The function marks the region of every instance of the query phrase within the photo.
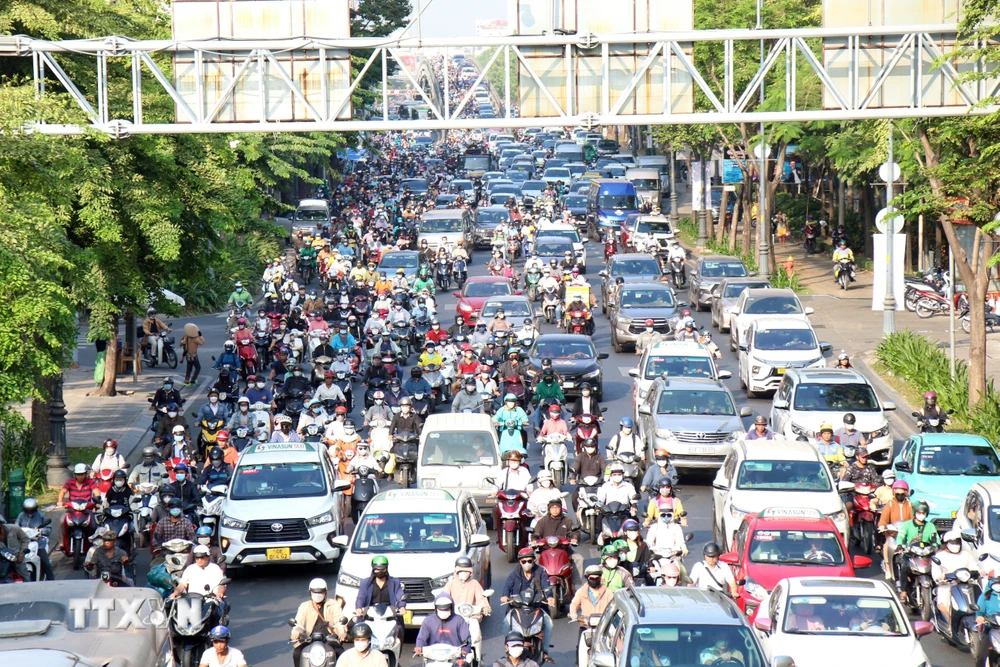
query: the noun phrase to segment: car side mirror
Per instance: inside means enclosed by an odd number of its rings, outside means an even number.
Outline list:
[[[754,622],[755,628],[767,634],[771,633],[772,622],[769,617],[763,616],[765,617],[758,617]]]
[[[471,536],[469,540],[469,544],[470,548],[477,548],[488,547],[491,541],[489,536],[485,535],[477,534]]]
[[[695,277],[699,274],[698,273],[696,270],[692,270],[688,272],[689,276],[694,277]]]
[[[838,490],[842,493],[849,493],[855,489],[855,484],[851,482],[843,481],[838,482]]]
[[[745,345],[742,344],[738,346],[739,351],[745,352],[748,351],[748,347]]]
[[[961,531],[961,538],[966,541],[972,543],[976,543],[977,534],[974,529],[965,529]]]
[[[852,564],[855,569],[863,569],[872,566],[872,559],[866,556],[860,555],[855,555],[852,559]]]
[[[795,662],[793,658],[789,656],[775,656],[772,660],[772,667],[795,667]],[[769,627],[770,625],[770,619],[766,619],[768,622]]]
[[[342,549],[347,549],[349,542],[349,537],[346,535],[338,535],[331,540],[331,544],[338,547]]]
[[[781,399],[774,399],[772,406],[775,409],[785,410],[789,408],[789,404],[787,400]]]
[[[453,296],[459,298],[461,297],[461,293],[459,292],[453,292]]]
[[[598,355],[598,359],[602,360],[610,358],[609,357],[609,353],[599,353]]]
[[[804,307],[804,312],[807,316],[810,315],[814,314],[815,310],[811,307]]]
[[[600,652],[593,655],[592,664],[596,667],[616,667],[616,663],[614,655],[612,653],[604,652]]]
[[[630,377],[638,379],[640,377],[639,370],[638,368],[633,368],[628,371],[629,378]]]
[[[882,405],[883,411],[891,411],[896,410],[896,403],[889,401],[885,401]]]
[[[914,632],[917,637],[921,637],[929,634],[934,631],[934,626],[931,622],[923,621],[915,621],[913,624]]]
[[[734,306],[734,307],[730,309],[731,316],[732,315],[738,315],[740,314],[740,310],[739,308]]]
[[[732,373],[730,371],[726,370],[722,370],[717,373],[719,379],[728,379],[732,377]]]
[[[650,407],[647,405],[640,405],[638,408],[638,413],[641,415],[650,416],[652,413]]]
[[[892,467],[898,472],[903,472],[908,473],[912,472],[912,465],[907,461],[897,461]]]
[[[598,275],[603,278],[606,278],[608,275],[607,271],[603,270],[601,271],[599,271]]]
[[[749,271],[748,274],[749,277],[754,277],[759,274],[758,273],[757,271]]]
[[[734,552],[727,552],[719,555],[719,560],[724,563],[731,565],[737,565],[739,561],[738,555]]]
[[[339,479],[334,482],[333,489],[335,491],[343,491],[349,489],[351,486],[351,480],[345,479]]]
[[[740,417],[743,418],[749,417],[753,415],[753,411],[749,406],[745,406],[740,409]]]
[[[833,345],[831,343],[827,342],[821,342],[820,344],[820,348],[823,353],[828,352],[832,350],[833,349]]]

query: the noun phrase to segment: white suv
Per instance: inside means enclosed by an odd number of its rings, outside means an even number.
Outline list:
[[[686,341],[665,340],[648,347],[641,356],[638,367],[629,370],[628,375],[635,379],[633,393],[633,418],[638,419],[638,406],[645,400],[654,381],[666,375],[672,378],[694,378],[727,379],[731,377],[731,371],[719,371],[709,350],[698,342]]]
[[[833,348],[831,344],[818,342],[810,324],[805,321],[765,317],[754,320],[743,337],[738,353],[740,386],[746,389],[748,398],[753,399],[760,393],[776,391],[787,368],[826,368],[826,361],[823,354]]]
[[[730,349],[736,351],[743,342],[747,330],[753,321],[761,317],[780,318],[787,320],[808,321],[807,317],[815,311],[810,307],[803,308],[798,296],[791,289],[751,288],[744,290],[731,310],[730,331]]]

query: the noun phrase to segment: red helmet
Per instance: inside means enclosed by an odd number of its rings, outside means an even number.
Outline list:
[[[118,443],[113,439],[108,439],[104,441],[103,446],[106,448],[110,447],[111,448],[115,448],[115,450],[118,446]]]
[[[324,378],[331,378],[335,377],[335,376],[334,372],[330,370],[326,370],[325,372],[324,370]]]
[[[335,409],[335,414],[347,414],[347,408],[344,406],[337,406]]]
[[[654,321],[651,319],[647,319],[645,322],[645,326],[649,326],[650,327],[654,325]]]
[[[223,430],[218,432],[217,437],[217,441],[221,443],[226,443],[229,439],[229,435],[227,431]]]

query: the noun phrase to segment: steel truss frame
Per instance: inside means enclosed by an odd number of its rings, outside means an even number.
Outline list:
[[[961,103],[951,106],[925,104],[923,80],[926,58],[942,58],[941,42],[954,43],[956,24],[885,27],[837,28],[701,31],[662,33],[511,36],[490,38],[424,39],[407,37],[394,40],[359,38],[325,40],[317,38],[240,41],[135,41],[120,37],[87,40],[47,41],[23,37],[0,38],[0,57],[32,57],[36,95],[43,96],[56,80],[89,118],[92,126],[114,137],[145,134],[318,131],[438,130],[472,128],[686,124],[960,116],[993,113],[998,107],[982,104],[1000,92],[1000,85],[990,80],[961,83],[954,62],[946,61],[938,70],[946,84],[957,90]],[[518,118],[511,115],[511,97],[518,98],[517,82],[505,75],[502,91],[493,91],[503,102],[500,119],[460,118],[478,85],[485,85],[487,73],[499,63],[520,65],[521,76],[527,76],[555,112],[543,117]],[[195,93],[199,104],[193,109],[151,56],[163,52],[193,56],[196,66],[223,53],[240,64],[219,98],[208,108],[199,76]],[[306,109],[308,118],[292,121],[270,120],[264,94],[260,96],[260,122],[230,122],[219,119],[219,111],[233,101],[238,85],[253,76],[262,90],[267,65],[280,78],[296,102]],[[466,46],[498,47],[469,90],[459,96],[449,80],[428,90],[417,83],[428,79],[426,61],[413,72],[403,63],[404,50],[424,56],[453,53]],[[389,121],[388,70],[392,61],[432,110],[427,119]],[[603,77],[599,113],[577,113],[579,90],[574,78],[574,58],[599,55]],[[325,74],[330,53],[354,52],[372,50],[363,67],[351,79],[345,95],[331,103]],[[318,57],[321,76],[320,106],[311,103],[305,91],[276,61],[291,50]],[[127,118],[110,118],[108,60],[131,59],[132,116]],[[383,118],[341,118],[361,80],[373,66],[382,72],[379,108]],[[146,122],[143,116],[143,67],[177,105],[177,122]],[[662,113],[624,114],[626,103],[655,65],[663,74]],[[721,91],[713,89],[690,57],[692,46],[704,42],[724,43],[724,78]],[[769,42],[769,52],[744,90],[736,90],[733,75],[737,42]],[[687,113],[672,112],[672,74],[682,70],[711,104],[710,110]],[[837,108],[797,109],[796,82],[800,61],[819,78],[827,102],[834,101]],[[72,53],[95,59],[97,90],[88,96],[69,78],[56,56]],[[610,88],[611,49],[631,46],[642,56],[625,89],[616,96]],[[529,47],[548,47],[565,76],[555,95],[524,54]],[[909,105],[880,108],[874,104],[892,74],[899,75],[901,67],[910,74]],[[840,48],[846,60],[837,66],[849,70],[848,91],[836,85],[820,54],[806,40],[828,40],[827,48]],[[784,86],[786,103],[784,110],[759,111],[752,108],[760,87]],[[862,53],[880,43],[886,55],[869,87],[859,72],[873,65]],[[42,119],[32,130],[48,134],[79,134],[83,127],[47,124]],[[784,57],[784,80],[768,75]],[[983,73],[985,64],[978,62],[965,65]]]

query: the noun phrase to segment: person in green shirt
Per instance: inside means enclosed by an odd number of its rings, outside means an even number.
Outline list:
[[[544,419],[546,410],[540,409],[543,402],[554,403],[561,406],[565,401],[565,397],[560,386],[555,380],[553,371],[546,371],[542,376],[541,380],[536,384],[533,394],[532,401],[535,406],[532,422],[536,432],[540,430]]]
[[[622,588],[625,588],[633,585],[633,579],[631,574],[624,568],[619,566],[620,559],[618,550],[613,545],[607,545],[602,550],[602,582],[612,593]]]
[[[234,285],[234,290],[231,294],[226,304],[242,311],[249,307],[252,300],[252,298],[248,291],[244,290],[243,285],[241,281],[237,281]]]
[[[941,542],[936,528],[933,523],[927,521],[929,510],[929,504],[922,500],[914,504],[914,513],[913,518],[902,523],[897,536],[897,544],[905,547],[915,542],[936,546]],[[901,591],[900,595],[905,601],[906,565],[899,567],[897,590]]]
[[[430,278],[428,270],[425,268],[421,268],[417,278],[412,287],[412,291],[418,294],[425,289],[429,291],[433,296],[435,293],[435,284]]]

